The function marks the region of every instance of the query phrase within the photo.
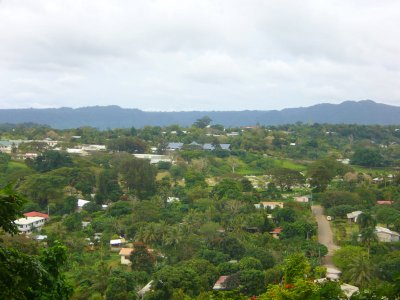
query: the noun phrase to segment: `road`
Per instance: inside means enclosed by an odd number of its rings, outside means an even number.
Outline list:
[[[328,268],[332,268],[336,269],[332,261],[332,257],[334,252],[341,247],[335,244],[333,240],[333,234],[330,226],[330,222],[329,222],[324,214],[322,206],[318,205],[312,205],[312,211],[317,221],[318,225],[318,242],[324,245],[328,248],[328,253],[323,259],[324,265]]]

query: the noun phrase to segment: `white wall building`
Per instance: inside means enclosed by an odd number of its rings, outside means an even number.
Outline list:
[[[41,229],[45,223],[45,218],[41,217],[24,217],[26,218],[21,218],[14,221],[14,222],[17,226],[19,231],[22,233],[29,234],[33,231],[35,230],[40,231]]]

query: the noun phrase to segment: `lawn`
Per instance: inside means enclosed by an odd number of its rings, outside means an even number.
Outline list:
[[[342,242],[351,240],[352,237],[354,233],[358,233],[358,228],[357,224],[351,223],[350,224],[347,220],[341,219],[336,219],[331,222],[333,233],[334,238],[334,242],[338,243],[339,244]]]

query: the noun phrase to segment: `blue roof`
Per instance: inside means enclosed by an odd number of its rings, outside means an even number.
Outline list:
[[[168,147],[166,148],[171,149],[181,149],[183,147],[183,143],[177,142],[178,143],[173,142],[172,143],[168,143]]]

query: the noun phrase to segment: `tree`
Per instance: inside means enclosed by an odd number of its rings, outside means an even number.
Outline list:
[[[27,165],[40,172],[45,172],[62,167],[72,166],[72,160],[69,155],[60,151],[48,150],[43,153],[32,160],[28,159],[26,161]]]
[[[230,255],[231,258],[236,259],[240,258],[244,255],[245,251],[244,247],[236,238],[232,237],[227,237],[220,242],[219,247],[221,251],[229,255]]]
[[[157,172],[156,168],[150,164],[149,160],[137,159],[129,155],[119,155],[112,161],[115,165],[117,170],[121,173],[124,179],[126,185],[130,190],[134,191],[137,196],[141,197],[145,197],[151,195],[155,192],[155,179]]]
[[[376,150],[369,148],[359,148],[361,149],[357,149],[353,155],[351,160],[351,164],[369,167],[378,167],[383,166],[384,162],[382,155],[380,154],[378,150]]]
[[[210,117],[206,116],[205,116],[201,118],[196,120],[194,124],[192,125],[195,127],[200,128],[204,128],[206,127],[211,123],[212,119]]]
[[[154,258],[152,254],[150,254],[145,244],[137,242],[133,244],[134,249],[129,258],[132,263],[132,269],[138,271],[144,271],[148,273],[152,272],[154,262]]]
[[[237,181],[232,179],[223,179],[223,180],[214,186],[211,192],[211,196],[215,196],[219,199],[225,198],[232,199],[239,199],[242,194],[241,191],[241,187],[240,182]]]
[[[370,261],[368,257],[362,255],[353,257],[345,272],[344,277],[351,281],[349,282],[361,288],[366,287],[372,280],[372,275],[373,269]]]
[[[16,234],[18,231],[17,226],[18,225],[14,224],[14,220],[18,218],[18,216],[22,216],[21,210],[26,201],[25,199],[15,192],[11,185],[9,185],[4,188],[0,190],[0,228],[3,228],[4,231],[11,234]]]
[[[42,207],[46,207],[50,200],[56,202],[61,200],[64,193],[62,188],[67,184],[65,177],[51,175],[47,174],[36,174],[27,178],[27,180],[21,185],[19,190],[25,195],[34,201],[38,203]]]
[[[72,292],[72,290],[61,271],[67,257],[65,247],[56,242],[54,246],[44,250],[39,257],[31,256],[23,253],[16,249],[9,247],[5,247],[0,243],[0,299],[68,299]],[[2,218],[0,218],[0,229],[10,234],[15,234],[18,230],[13,222],[21,213],[21,209],[24,202],[23,198],[14,191],[10,185],[4,189],[0,189],[0,211]]]
[[[275,184],[280,187],[281,191],[289,190],[294,186],[303,184],[305,180],[303,175],[300,172],[293,170],[285,168],[276,168],[272,171],[273,179]]]
[[[108,149],[120,152],[137,153],[145,153],[146,149],[148,148],[147,143],[139,138],[135,137],[121,137],[116,139],[112,139],[108,144]]]

